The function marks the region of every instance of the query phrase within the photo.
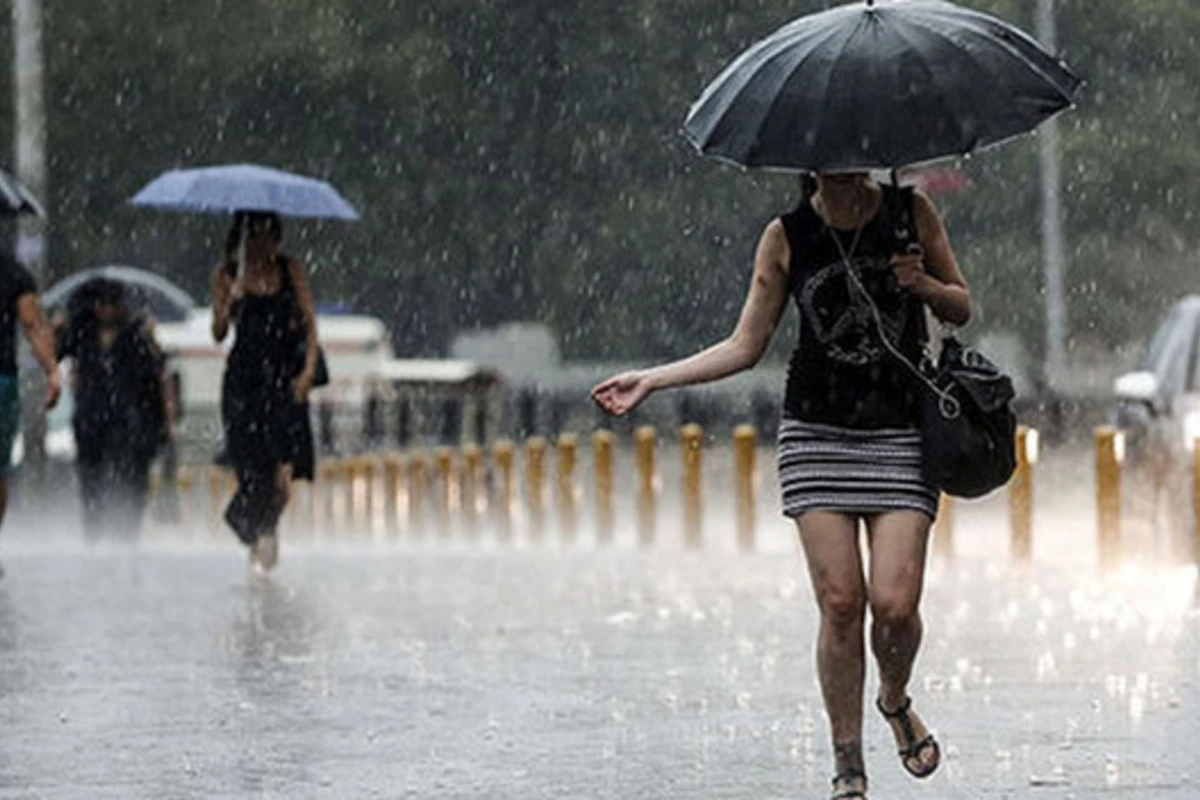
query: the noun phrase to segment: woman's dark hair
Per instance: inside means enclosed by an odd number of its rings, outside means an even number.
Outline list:
[[[806,201],[814,196],[818,188],[818,184],[814,173],[806,171],[801,172],[798,179],[801,197],[801,201]]]
[[[266,220],[270,233],[277,243],[282,240],[282,222],[280,216],[273,212],[260,212],[238,211],[234,214],[225,244],[225,254],[226,260],[231,262],[236,260],[237,250],[241,242],[244,231],[247,225]]]

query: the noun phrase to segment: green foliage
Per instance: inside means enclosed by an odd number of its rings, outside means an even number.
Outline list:
[[[365,212],[361,225],[290,225],[289,248],[311,264],[322,299],[339,299],[387,319],[405,353],[439,353],[457,329],[534,318],[553,324],[570,356],[651,357],[682,353],[724,335],[737,317],[758,233],[771,216],[795,203],[795,183],[788,177],[746,174],[696,157],[677,133],[688,107],[708,79],[741,49],[792,17],[830,3],[774,0],[561,0],[45,0],[51,159],[52,274],[112,260],[152,266],[202,296],[224,227],[219,219],[175,216],[132,209],[124,201],[163,168],[251,160],[327,177]],[[1200,5],[1191,0],[1059,0],[1059,46],[1065,57],[1088,81],[1078,109],[1062,118],[1072,329],[1105,347],[1139,338],[1166,304],[1194,288],[1200,147],[1193,128],[1200,115]],[[1028,138],[964,162],[972,188],[940,201],[980,308],[978,327],[1017,329],[1035,352],[1041,347],[1040,231],[1036,141]],[[1032,3],[1022,0],[971,2],[1030,29]],[[0,136],[11,136],[11,98],[0,98]],[[10,20],[4,17],[0,33],[8,48]]]

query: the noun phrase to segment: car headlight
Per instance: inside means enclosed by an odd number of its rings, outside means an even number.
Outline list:
[[[1200,438],[1200,411],[1191,411],[1186,413],[1183,419],[1183,428],[1184,444],[1189,452],[1194,451],[1197,438]]]

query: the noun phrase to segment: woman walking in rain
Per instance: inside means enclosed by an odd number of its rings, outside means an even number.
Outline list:
[[[971,299],[937,210],[925,195],[873,182],[865,172],[819,174],[807,187],[799,207],[767,224],[758,246],[749,290],[736,328],[725,341],[686,359],[613,377],[593,389],[594,398],[609,414],[628,414],[655,390],[718,380],[754,366],[765,352],[790,295],[800,313],[800,338],[790,363],[778,447],[778,463],[784,513],[796,521],[820,615],[816,662],[835,753],[834,799],[866,798],[867,783],[862,744],[866,609],[872,611],[869,639],[880,677],[875,705],[892,728],[903,768],[918,779],[930,776],[940,763],[939,745],[912,706],[908,687],[923,631],[919,610],[930,529],[936,513],[938,493],[922,476],[918,426],[920,389],[891,349],[918,363],[922,355],[925,306],[943,321],[961,325],[971,317]],[[914,226],[922,253],[898,253],[897,229]],[[865,573],[859,542],[859,523],[865,524],[870,560]]]
[[[84,531],[90,540],[107,534],[136,538],[140,531],[147,504],[151,463],[170,434],[165,362],[152,334],[149,321],[130,312],[122,283],[99,277],[82,285],[71,297],[68,321],[60,349],[60,358],[72,359],[72,381],[75,405],[72,422],[77,451],[76,462],[81,495]]]
[[[307,276],[300,263],[277,251],[282,237],[282,223],[276,214],[240,212],[235,214],[226,245],[226,256],[212,276],[213,336],[220,343],[228,335],[231,324],[236,330],[235,341],[227,363],[222,390],[222,411],[227,455],[237,477],[237,490],[226,511],[225,519],[241,541],[249,547],[252,566],[260,575],[272,570],[278,559],[278,523],[288,501],[293,479],[313,479],[314,455],[308,400],[317,372],[318,356],[314,304]]]

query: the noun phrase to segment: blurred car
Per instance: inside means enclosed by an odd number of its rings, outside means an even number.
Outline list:
[[[1147,455],[1159,449],[1174,459],[1189,458],[1200,435],[1200,295],[1191,295],[1178,302],[1169,310],[1157,329],[1136,370],[1118,377],[1113,385],[1116,398],[1115,421],[1118,427],[1127,431],[1130,455]]]
[[[1177,302],[1165,315],[1146,349],[1136,370],[1119,376],[1114,383],[1115,404],[1114,423],[1124,431],[1127,464],[1134,473],[1133,478],[1148,481],[1153,492],[1149,501],[1140,503],[1153,514],[1165,516],[1173,553],[1184,556],[1192,548],[1194,520],[1193,506],[1192,467],[1197,440],[1200,436],[1200,295],[1190,295]]]

